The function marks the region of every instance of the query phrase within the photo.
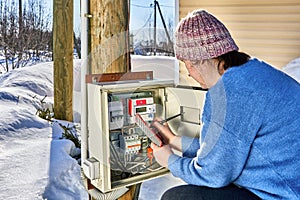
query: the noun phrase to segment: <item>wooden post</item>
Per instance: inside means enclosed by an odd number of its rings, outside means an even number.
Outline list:
[[[90,23],[90,53],[89,60],[91,64],[90,72],[93,74],[114,73],[127,72],[130,70],[130,62],[129,39],[129,0],[90,0],[90,12],[91,16]],[[118,199],[121,200],[132,200],[136,191],[138,191],[136,186],[132,186],[128,192]]]
[[[121,197],[117,199],[119,200],[137,200],[135,199],[139,197],[138,196],[140,189],[141,183],[140,183],[136,185],[134,185],[129,187],[129,190]]]
[[[73,0],[53,0],[53,48],[54,70],[54,110],[55,118],[69,121],[73,121],[72,101],[73,93]]]
[[[90,52],[91,70],[90,70],[92,74],[110,73],[121,72],[125,72],[129,71],[130,67],[129,56],[129,34],[128,30],[129,24],[129,5],[128,1],[124,0],[90,0],[90,12],[92,16],[90,21],[91,43]]]

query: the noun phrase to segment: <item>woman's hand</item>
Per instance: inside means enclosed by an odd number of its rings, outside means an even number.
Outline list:
[[[151,126],[155,127],[159,133],[162,137],[163,139],[163,143],[166,144],[170,144],[172,140],[176,137],[175,135],[170,129],[168,125],[169,124],[165,122],[163,125],[157,120],[154,120],[154,121]]]
[[[181,137],[177,136],[173,133],[169,127],[167,122],[166,122],[163,124],[161,124],[158,120],[154,120],[154,122],[150,125],[157,129],[157,130],[162,138],[164,144],[167,145],[171,145],[169,146],[179,151],[181,151],[182,150],[181,145]]]
[[[153,154],[157,162],[163,167],[168,167],[168,160],[170,155],[173,154],[173,153],[169,145],[164,145],[161,147],[158,146],[152,142],[151,145],[152,150],[153,148]]]

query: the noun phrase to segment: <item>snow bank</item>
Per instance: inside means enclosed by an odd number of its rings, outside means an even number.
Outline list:
[[[48,62],[46,63],[42,63],[32,66],[25,67],[17,69],[10,71],[7,73],[3,74],[0,78],[0,87],[12,88],[17,87],[20,89],[26,90],[27,92],[31,92],[42,96],[46,95],[51,97],[52,96],[53,96],[53,64],[52,62]]]
[[[46,102],[53,103],[53,62],[49,63],[42,63],[35,65],[14,70],[4,74],[0,75],[0,171],[0,199],[12,200],[19,199],[31,200],[32,199],[80,199],[88,199],[88,195],[81,182],[80,167],[76,160],[70,156],[79,152],[72,141],[60,139],[62,131],[57,126],[57,124],[51,124],[36,115],[37,108],[41,108],[41,99]]]
[[[298,59],[295,59],[290,62],[285,66],[282,69],[282,70],[296,80],[300,83],[300,58],[296,58]]]
[[[53,200],[57,200],[84,199],[88,199],[88,194],[83,185],[81,179],[81,172],[80,167],[75,159],[69,156],[74,155],[81,151],[75,147],[74,143],[69,140],[59,140],[59,136],[60,138],[63,131],[59,124],[60,122],[54,122],[52,130],[53,132],[53,139],[51,143],[50,158],[50,162],[49,179],[48,184],[43,195],[43,199]],[[68,126],[66,121],[64,126]]]
[[[49,127],[48,122],[35,115],[36,111],[41,105],[41,101],[46,95],[48,96],[46,100],[52,101],[53,94],[52,71],[52,63],[44,63],[35,66],[20,68],[7,73],[0,76],[0,110],[1,108],[0,116],[2,120],[0,122],[0,138],[6,136],[14,137],[18,136],[23,137],[27,137],[34,134],[24,130],[31,129],[39,129]]]

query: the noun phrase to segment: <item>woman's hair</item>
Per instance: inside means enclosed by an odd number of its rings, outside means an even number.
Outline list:
[[[223,66],[224,70],[225,70],[232,67],[237,67],[244,64],[249,61],[250,57],[248,54],[234,50],[219,56],[216,58],[219,62],[218,65],[218,69],[219,71],[220,64],[223,63]]]

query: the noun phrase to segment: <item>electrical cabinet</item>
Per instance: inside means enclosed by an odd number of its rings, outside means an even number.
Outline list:
[[[139,114],[145,122],[150,124],[157,117],[163,119],[180,113],[184,114],[168,122],[175,134],[185,133],[189,133],[189,136],[196,137],[200,131],[201,127],[200,119],[205,95],[205,91],[182,88],[175,87],[173,81],[163,80],[147,80],[145,81],[124,81],[104,83],[87,83],[87,90],[88,144],[83,148],[87,148],[88,154],[88,158],[83,163],[83,169],[86,176],[91,180],[91,184],[104,193],[112,190],[142,182],[168,173],[168,170],[160,166],[155,160],[149,146],[151,142],[140,127],[136,123],[136,114]]]

